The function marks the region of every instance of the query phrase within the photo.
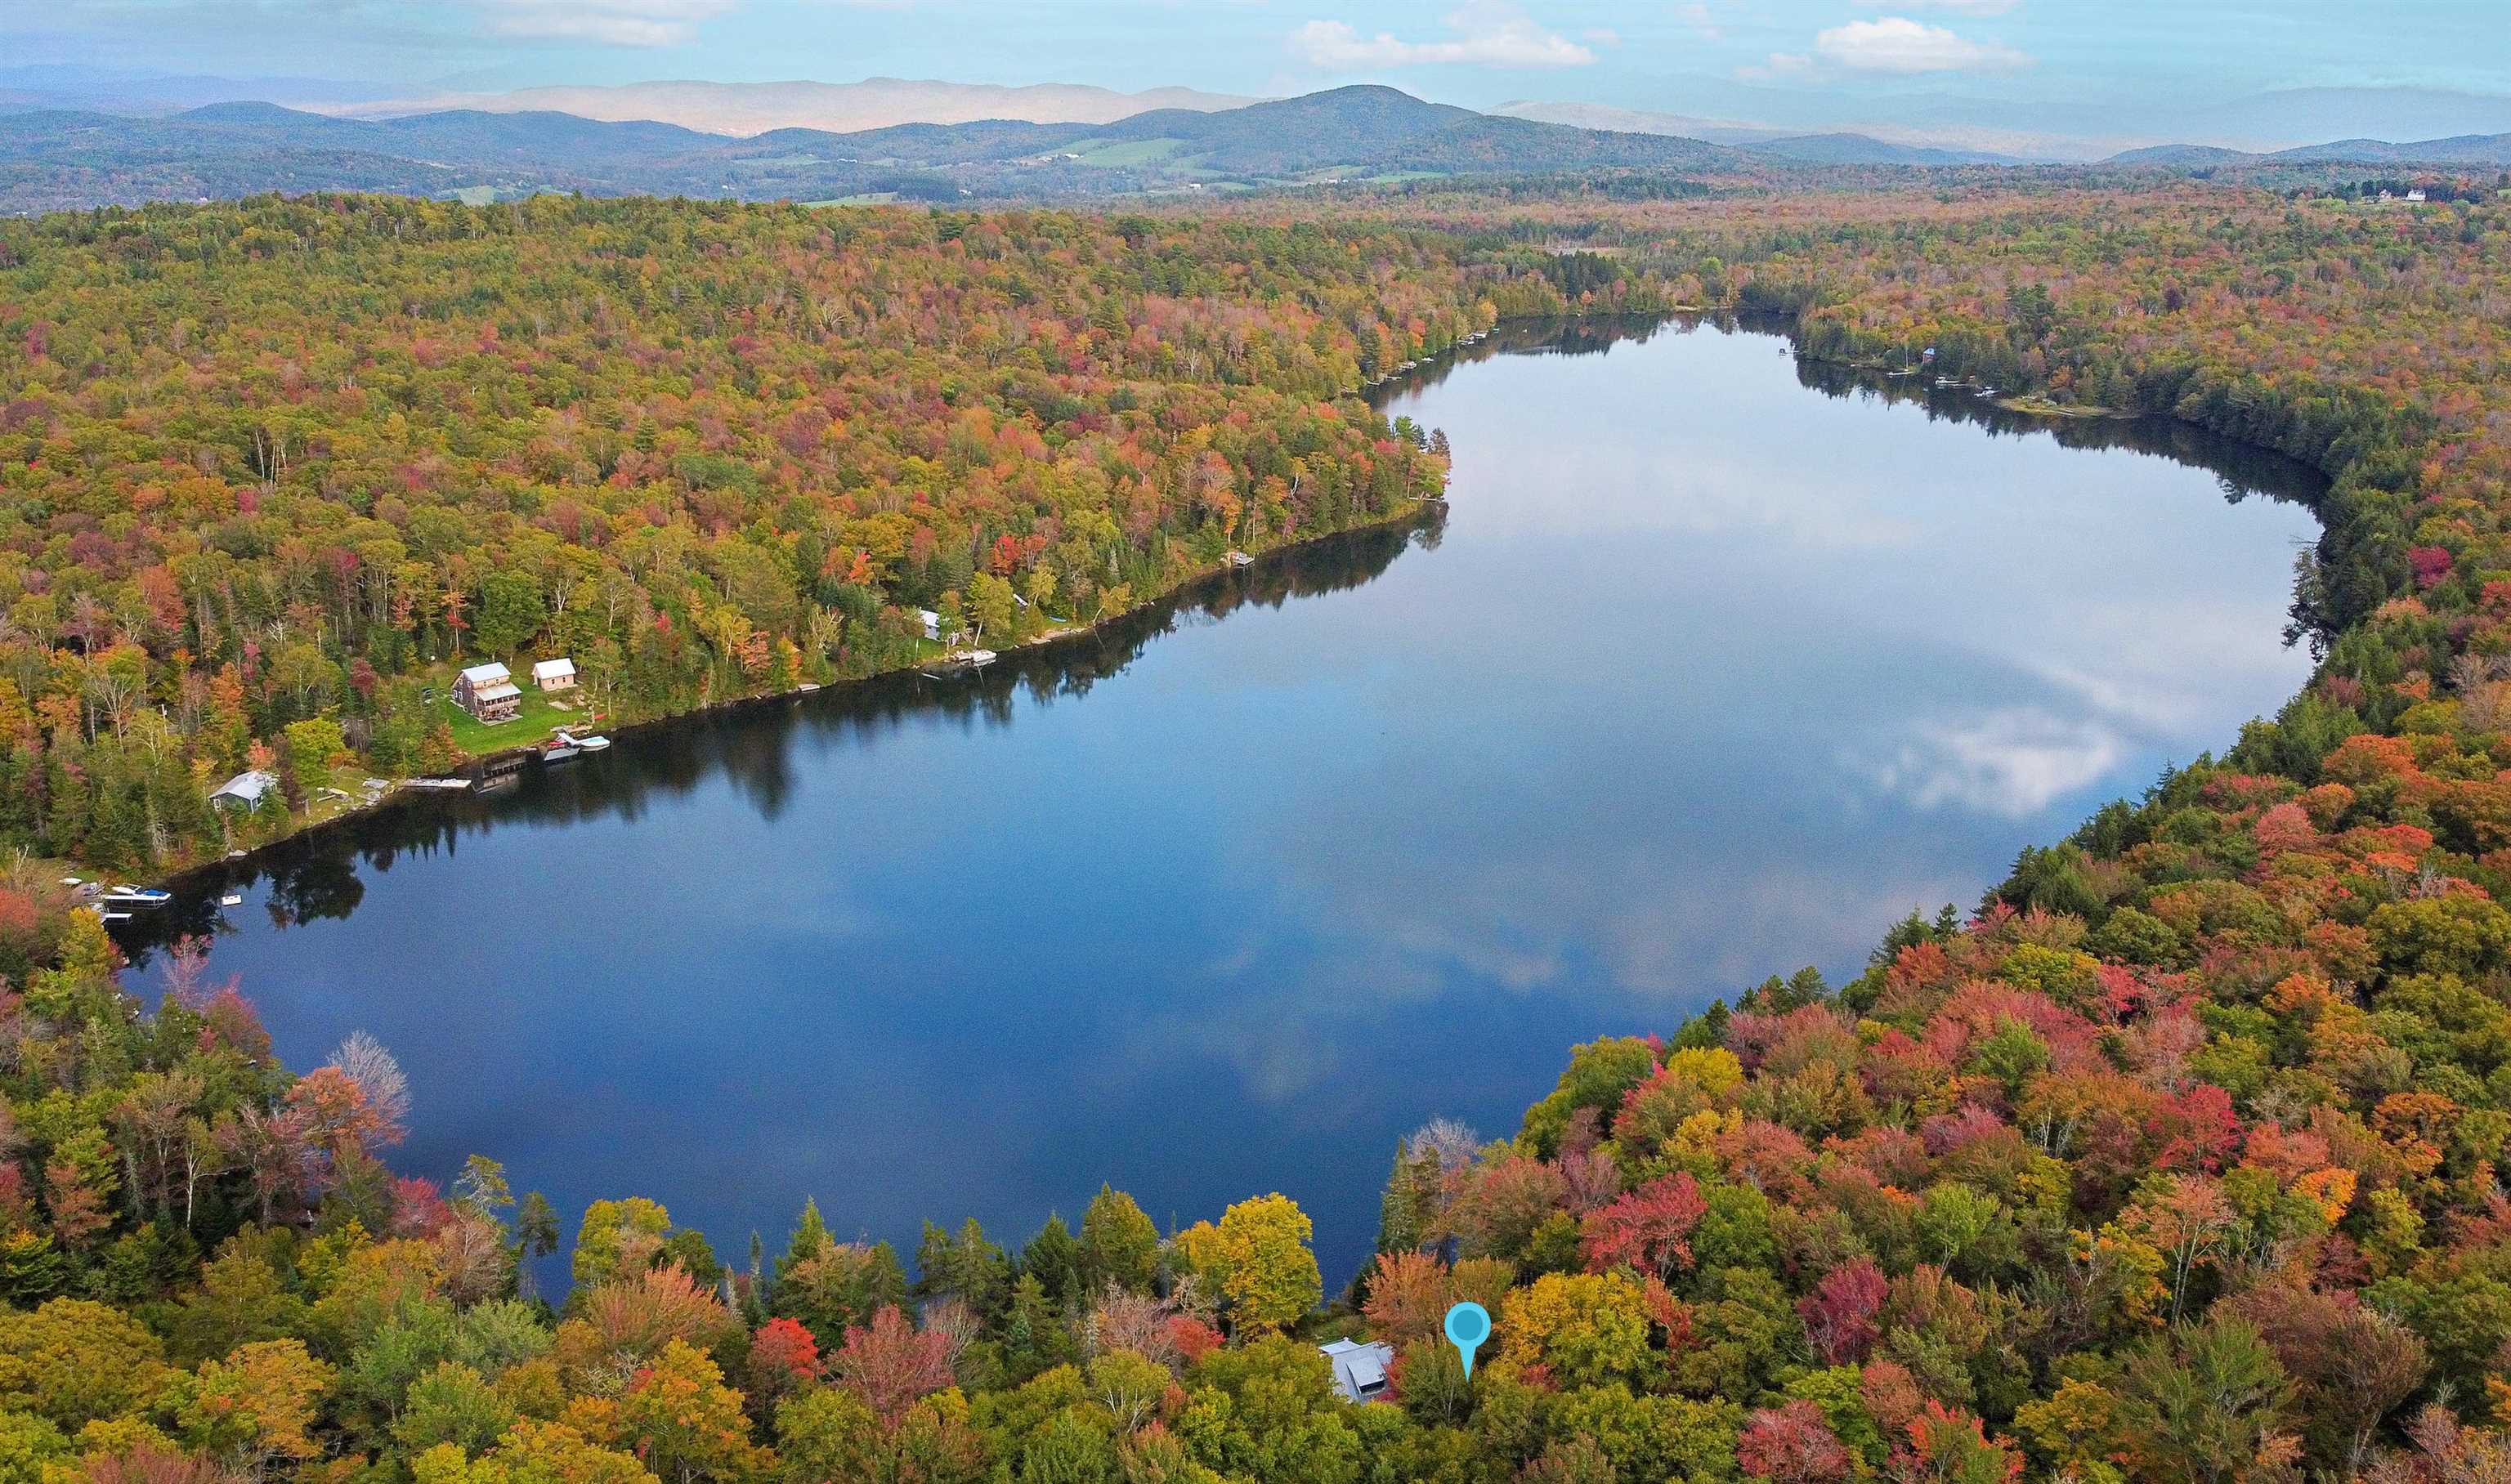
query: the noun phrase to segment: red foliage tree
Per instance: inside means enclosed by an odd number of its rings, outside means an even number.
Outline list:
[[[1693,1258],[1687,1238],[1707,1211],[1696,1181],[1688,1172],[1679,1172],[1648,1182],[1588,1217],[1582,1225],[1582,1252],[1591,1273],[1624,1265],[1667,1276],[1689,1266]]]
[[[1862,1363],[1878,1335],[1876,1319],[1889,1294],[1889,1281],[1873,1261],[1862,1259],[1834,1269],[1797,1305],[1811,1347],[1827,1366]]]
[[[1773,1480],[1777,1484],[1835,1484],[1853,1477],[1855,1462],[1826,1422],[1818,1405],[1801,1399],[1753,1413],[1737,1438],[1737,1461],[1747,1476]]]
[[[949,1337],[916,1330],[894,1304],[878,1310],[869,1327],[850,1327],[831,1364],[842,1384],[856,1392],[885,1421],[893,1421],[917,1399],[953,1384],[948,1360]]]

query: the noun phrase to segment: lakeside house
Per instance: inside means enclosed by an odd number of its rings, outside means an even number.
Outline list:
[[[578,683],[576,671],[570,658],[560,657],[535,663],[532,672],[536,687],[546,694],[556,694],[572,691]]]
[[[1339,1340],[1319,1347],[1322,1353],[1328,1358],[1336,1389],[1348,1400],[1354,1402],[1376,1401],[1388,1391],[1388,1368],[1393,1358],[1393,1347],[1384,1343],[1364,1343],[1348,1340]]]
[[[513,720],[520,714],[521,694],[505,665],[491,662],[466,668],[459,673],[453,688],[453,699],[480,722],[489,724]]]
[[[941,637],[941,616],[937,611],[926,609],[917,610],[922,625],[924,636],[929,640],[939,641]]]
[[[239,806],[248,811],[257,808],[265,796],[279,784],[276,776],[266,771],[249,770],[230,779],[209,794],[210,803],[220,806]]]

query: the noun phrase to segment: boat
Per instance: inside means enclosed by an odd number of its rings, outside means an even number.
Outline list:
[[[123,886],[118,886],[105,893],[103,899],[108,903],[131,906],[160,906],[171,900],[172,894],[163,890]]]
[[[584,749],[571,738],[562,737],[554,739],[541,749],[541,756],[545,762],[562,761],[576,757]]]
[[[239,894],[228,894],[220,897],[219,905],[223,907],[231,907],[241,905],[245,898]]]
[[[1982,398],[1994,397],[1997,390],[1992,387],[1982,387],[1977,391],[1976,395]]]
[[[1245,552],[1233,550],[1226,554],[1226,561],[1232,568],[1242,568],[1252,565],[1255,558]]]
[[[406,780],[403,786],[407,788],[428,791],[463,791],[472,787],[472,780],[460,778],[418,778]]]
[[[574,739],[575,745],[582,750],[596,752],[606,749],[611,745],[611,740],[602,735],[587,735]]]

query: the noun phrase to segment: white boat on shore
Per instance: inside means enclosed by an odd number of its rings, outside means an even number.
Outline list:
[[[403,787],[427,791],[464,791],[472,787],[472,780],[460,778],[418,778],[405,780]]]
[[[106,903],[119,906],[160,906],[171,900],[172,894],[163,890],[124,886],[117,886],[106,892],[102,898]]]
[[[596,734],[582,736],[574,739],[575,745],[583,751],[594,752],[604,750],[612,745],[611,740],[604,736]]]

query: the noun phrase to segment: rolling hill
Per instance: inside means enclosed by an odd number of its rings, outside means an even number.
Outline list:
[[[2357,164],[2397,166],[2511,168],[2511,133],[2463,135],[2401,143],[2370,138],[2351,138],[2262,153],[2209,146],[2170,145],[2127,151],[2110,158],[2105,164],[2182,169],[2234,168],[2251,166]]]
[[[220,103],[156,119],[57,110],[0,115],[0,209],[23,211],[278,190],[372,189],[485,199],[546,190],[814,200],[899,196],[935,200],[1016,197],[1054,199],[1430,174],[1521,173],[1606,167],[1700,171],[1748,169],[1751,157],[1693,139],[1562,127],[1425,102],[1389,88],[1355,87],[1226,110],[1158,109],[1104,124],[988,120],[950,125],[909,124],[844,133],[790,128],[736,139],[653,121],[602,122],[564,113],[458,110],[369,120],[308,113],[265,103]]]

